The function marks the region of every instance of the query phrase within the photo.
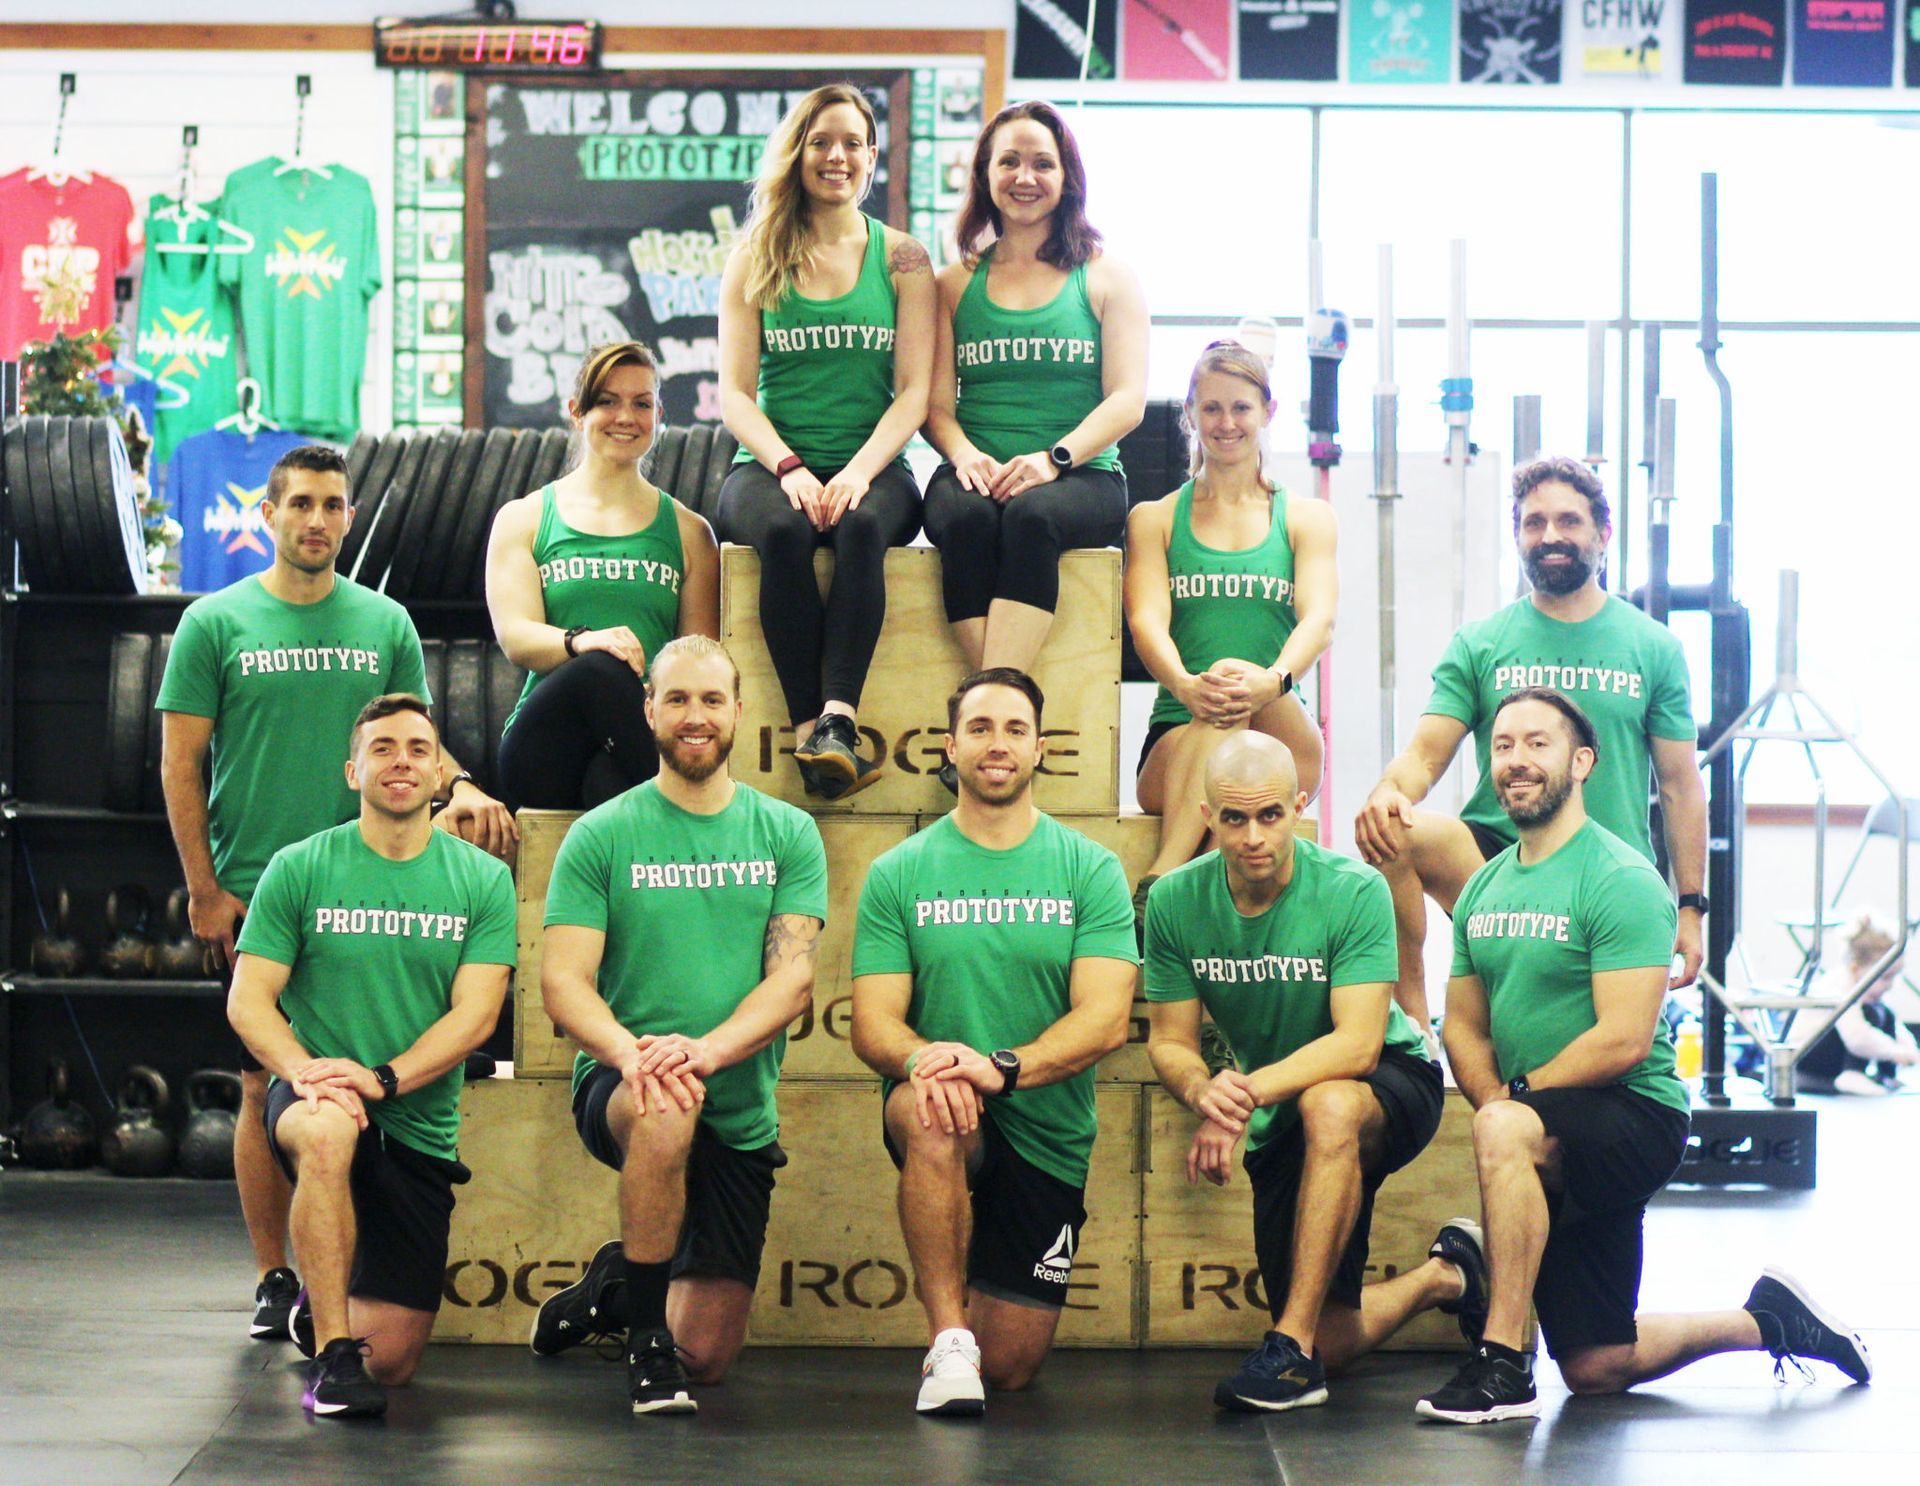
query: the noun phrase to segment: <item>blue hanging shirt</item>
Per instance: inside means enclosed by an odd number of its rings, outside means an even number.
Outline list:
[[[166,493],[171,512],[184,530],[180,546],[181,590],[186,593],[210,593],[271,566],[274,546],[261,510],[270,471],[277,460],[288,451],[315,442],[307,434],[261,429],[251,439],[233,429],[212,429],[189,437],[178,443],[167,471]]]

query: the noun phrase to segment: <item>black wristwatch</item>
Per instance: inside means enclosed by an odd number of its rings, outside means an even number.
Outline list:
[[[1516,1096],[1530,1092],[1530,1085],[1527,1078],[1524,1074],[1510,1079],[1507,1084],[1507,1089],[1510,1096]]]
[[[1677,900],[1677,909],[1694,909],[1705,915],[1709,909],[1709,900],[1706,894],[1699,892],[1680,893]]]
[[[585,625],[577,625],[565,630],[563,637],[563,644],[568,657],[575,657],[579,654],[575,647],[576,638],[586,632],[589,627]]]
[[[397,1098],[399,1093],[399,1078],[389,1063],[384,1063],[375,1067],[371,1071],[382,1087],[382,1100],[392,1100]]]
[[[1291,693],[1294,688],[1295,678],[1290,670],[1280,670],[1274,673],[1279,676],[1280,684],[1279,697],[1283,697]]]
[[[1064,472],[1071,469],[1075,463],[1069,448],[1063,443],[1054,445],[1050,452],[1051,461],[1057,469]]]
[[[1013,1050],[1003,1049],[992,1052],[988,1059],[1003,1076],[1004,1084],[999,1096],[1010,1095],[1015,1090],[1021,1070],[1021,1060]]]

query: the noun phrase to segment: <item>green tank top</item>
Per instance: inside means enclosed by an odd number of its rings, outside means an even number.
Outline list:
[[[857,282],[847,294],[827,299],[808,298],[790,289],[775,310],[762,312],[758,404],[783,439],[822,483],[832,479],[863,446],[893,402],[896,297],[887,266],[884,223],[869,217],[867,242]],[[750,462],[754,457],[743,444],[733,462]]]
[[[656,519],[639,532],[616,536],[593,535],[572,529],[559,514],[554,486],[550,484],[542,491],[542,510],[532,549],[541,580],[546,622],[566,630],[581,625],[596,629],[624,624],[632,629],[650,659],[677,634],[679,596],[686,568],[674,498],[662,490]],[[531,672],[505,727],[509,727],[542,675]]]
[[[994,306],[986,291],[992,248],[982,256],[954,312],[955,371],[959,382],[955,417],[971,442],[997,461],[1052,448],[1103,400],[1101,325],[1088,298],[1085,265],[1075,267],[1052,302],[1026,311]],[[1120,470],[1118,446],[1110,446],[1084,462],[1086,467]]]
[[[1171,597],[1170,635],[1187,670],[1197,675],[1222,658],[1234,657],[1264,664],[1276,657],[1297,624],[1294,596],[1294,558],[1287,532],[1287,492],[1277,485],[1273,492],[1270,530],[1264,540],[1252,548],[1226,551],[1205,545],[1195,537],[1191,524],[1193,482],[1189,479],[1177,492],[1173,528],[1166,553]],[[1158,691],[1148,724],[1190,722],[1192,714],[1163,686]]]

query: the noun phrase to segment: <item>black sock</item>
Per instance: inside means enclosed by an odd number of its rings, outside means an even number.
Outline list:
[[[1784,1330],[1778,1317],[1771,1312],[1755,1309],[1747,1311],[1756,1322],[1761,1336],[1761,1344],[1764,1349],[1776,1355],[1785,1350],[1784,1341]]]
[[[629,1259],[624,1262],[630,1335],[637,1339],[641,1334],[665,1328],[670,1262],[642,1263]]]
[[[1491,1358],[1504,1361],[1524,1371],[1530,1371],[1528,1359],[1523,1352],[1497,1343],[1483,1340],[1482,1345],[1484,1349]]]

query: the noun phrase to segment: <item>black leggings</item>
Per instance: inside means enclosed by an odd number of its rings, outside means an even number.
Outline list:
[[[510,808],[588,810],[656,775],[659,765],[655,740],[644,716],[644,684],[627,663],[604,651],[590,651],[563,662],[538,682],[501,740],[498,755],[499,785]]]
[[[924,520],[929,537],[941,553],[945,609],[950,624],[985,617],[993,599],[1011,600],[1053,613],[1058,603],[1058,566],[1063,550],[1116,546],[1125,530],[1128,485],[1119,471],[1081,467],[1002,503],[963,488],[951,464],[941,464],[927,485]]]
[[[885,616],[884,558],[887,548],[909,544],[920,530],[921,496],[909,472],[892,463],[873,480],[864,499],[827,532],[817,532],[804,514],[792,506],[776,478],[757,462],[734,465],[720,491],[715,523],[723,540],[753,547],[761,560],[759,620],[793,723],[817,718],[828,700],[857,707]],[[834,550],[833,579],[823,604],[813,569],[814,552],[825,544]]]

